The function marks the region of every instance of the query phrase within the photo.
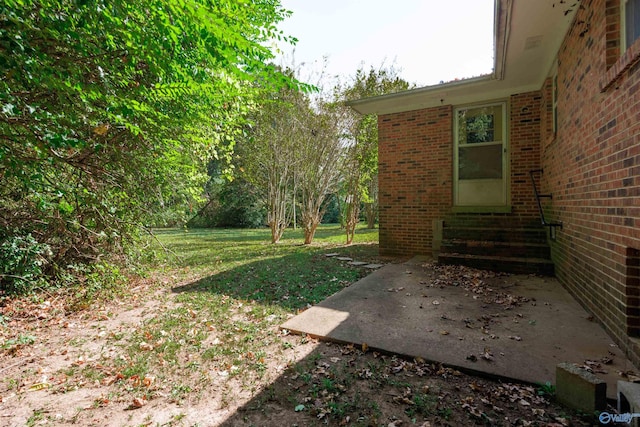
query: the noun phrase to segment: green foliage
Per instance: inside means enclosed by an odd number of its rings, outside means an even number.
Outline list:
[[[29,335],[21,335],[13,339],[9,339],[5,341],[0,345],[0,349],[5,350],[10,349],[17,346],[22,346],[31,345],[35,343],[36,337]]]
[[[284,88],[278,92],[264,96],[260,101],[260,107],[251,118],[251,126],[238,148],[239,159],[244,178],[258,189],[267,211],[267,221],[272,233],[271,242],[277,244],[292,220],[292,209],[293,185],[295,177],[296,150],[301,124],[296,120],[298,116],[297,111],[301,109],[309,110],[308,99],[298,91]]]
[[[46,264],[46,259],[50,254],[50,249],[48,245],[38,243],[29,233],[25,236],[14,235],[2,240],[0,244],[0,291],[10,294],[17,294],[30,292],[43,283],[43,275]]]
[[[546,383],[542,384],[543,383],[538,384],[538,388],[537,393],[540,396],[545,396],[550,398],[554,397],[556,392],[556,388],[551,382],[547,381]]]
[[[220,162],[212,161],[209,165],[209,181],[206,186],[206,190],[208,201],[202,209],[188,221],[187,226],[199,228],[219,227],[250,228],[263,227],[266,223],[266,214],[263,200],[256,187],[249,183],[242,174],[238,174],[234,179],[225,179],[220,168]]]
[[[355,226],[359,220],[360,210],[360,203],[364,202],[367,208],[366,213],[369,228],[374,228],[377,215],[378,132],[376,115],[367,115],[361,116],[352,111],[352,118],[349,123],[348,138],[352,141],[347,156],[345,177],[342,191],[345,202],[343,209],[348,243],[352,242]],[[358,70],[350,86],[336,89],[338,96],[344,100],[352,100],[397,92],[409,89],[411,85],[397,76],[397,71],[393,68],[376,70],[372,67],[367,74],[362,68]]]
[[[341,222],[340,200],[338,194],[332,194],[326,199],[324,209],[325,213],[322,219],[322,223],[327,224],[336,224]]]
[[[220,206],[215,216],[215,226],[222,227],[256,228],[263,227],[266,223],[266,213],[264,204],[252,185],[241,177],[225,183],[219,194]]]
[[[49,263],[60,266],[92,263],[106,255],[124,254],[138,236],[141,225],[176,224],[188,220],[202,203],[201,188],[207,179],[204,166],[207,158],[229,159],[254,98],[260,91],[297,83],[266,64],[273,56],[266,41],[285,38],[275,27],[288,13],[274,0],[151,0],[142,2],[119,0],[28,0],[4,2],[0,6],[0,215],[0,230],[9,237],[31,235],[37,244],[51,247]]]

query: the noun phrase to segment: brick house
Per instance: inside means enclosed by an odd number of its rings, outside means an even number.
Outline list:
[[[379,146],[379,190],[380,252],[389,255],[439,254],[441,261],[490,267],[505,267],[509,256],[525,271],[528,265],[545,272],[554,272],[558,279],[607,330],[636,364],[640,365],[640,43],[640,0],[535,0],[495,0],[495,68],[491,75],[350,102],[351,107],[363,114],[378,114]]]

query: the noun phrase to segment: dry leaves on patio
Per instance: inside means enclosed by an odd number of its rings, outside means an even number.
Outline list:
[[[439,275],[427,286],[443,288],[449,286],[459,287],[470,293],[474,299],[481,299],[484,303],[501,305],[508,309],[530,301],[529,299],[521,296],[517,296],[504,291],[495,289],[487,283],[487,279],[494,279],[498,277],[509,277],[509,274],[475,269],[458,265],[444,265],[433,263],[423,264],[423,267],[432,269]]]

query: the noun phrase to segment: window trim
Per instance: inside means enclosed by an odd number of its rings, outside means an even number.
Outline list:
[[[619,0],[617,7],[619,14],[620,31],[617,38],[619,51],[618,58],[613,64],[609,65],[607,70],[599,80],[600,93],[604,93],[613,88],[618,87],[618,81],[623,78],[626,72],[640,61],[640,37],[634,40],[631,45],[626,45],[626,30],[625,26],[626,14],[625,15],[626,6],[629,0]],[[639,0],[630,0],[634,2]],[[640,9],[640,4],[637,5]]]
[[[453,126],[453,191],[453,210],[456,212],[511,212],[511,208],[510,204],[511,196],[510,139],[510,103],[508,99],[506,100],[494,100],[483,103],[463,104],[454,107],[452,124]],[[502,181],[503,201],[496,205],[483,205],[459,204],[459,195],[458,182],[460,181],[459,172],[459,136],[458,113],[463,110],[476,109],[501,106],[502,134],[502,139],[499,141],[494,141],[487,143],[462,144],[463,147],[501,144],[503,148],[502,157]]]

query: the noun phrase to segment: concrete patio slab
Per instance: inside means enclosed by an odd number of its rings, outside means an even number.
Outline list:
[[[635,371],[635,367],[604,331],[554,278],[517,275],[486,277],[463,272],[461,277],[449,277],[451,270],[436,269],[427,259],[414,259],[402,264],[388,264],[315,306],[288,320],[281,327],[294,332],[334,341],[358,344],[366,343],[369,348],[442,363],[468,371],[533,383],[555,383],[556,364],[566,362],[589,367],[596,376],[607,382],[607,396],[615,399],[617,380],[625,379],[618,372]]]

